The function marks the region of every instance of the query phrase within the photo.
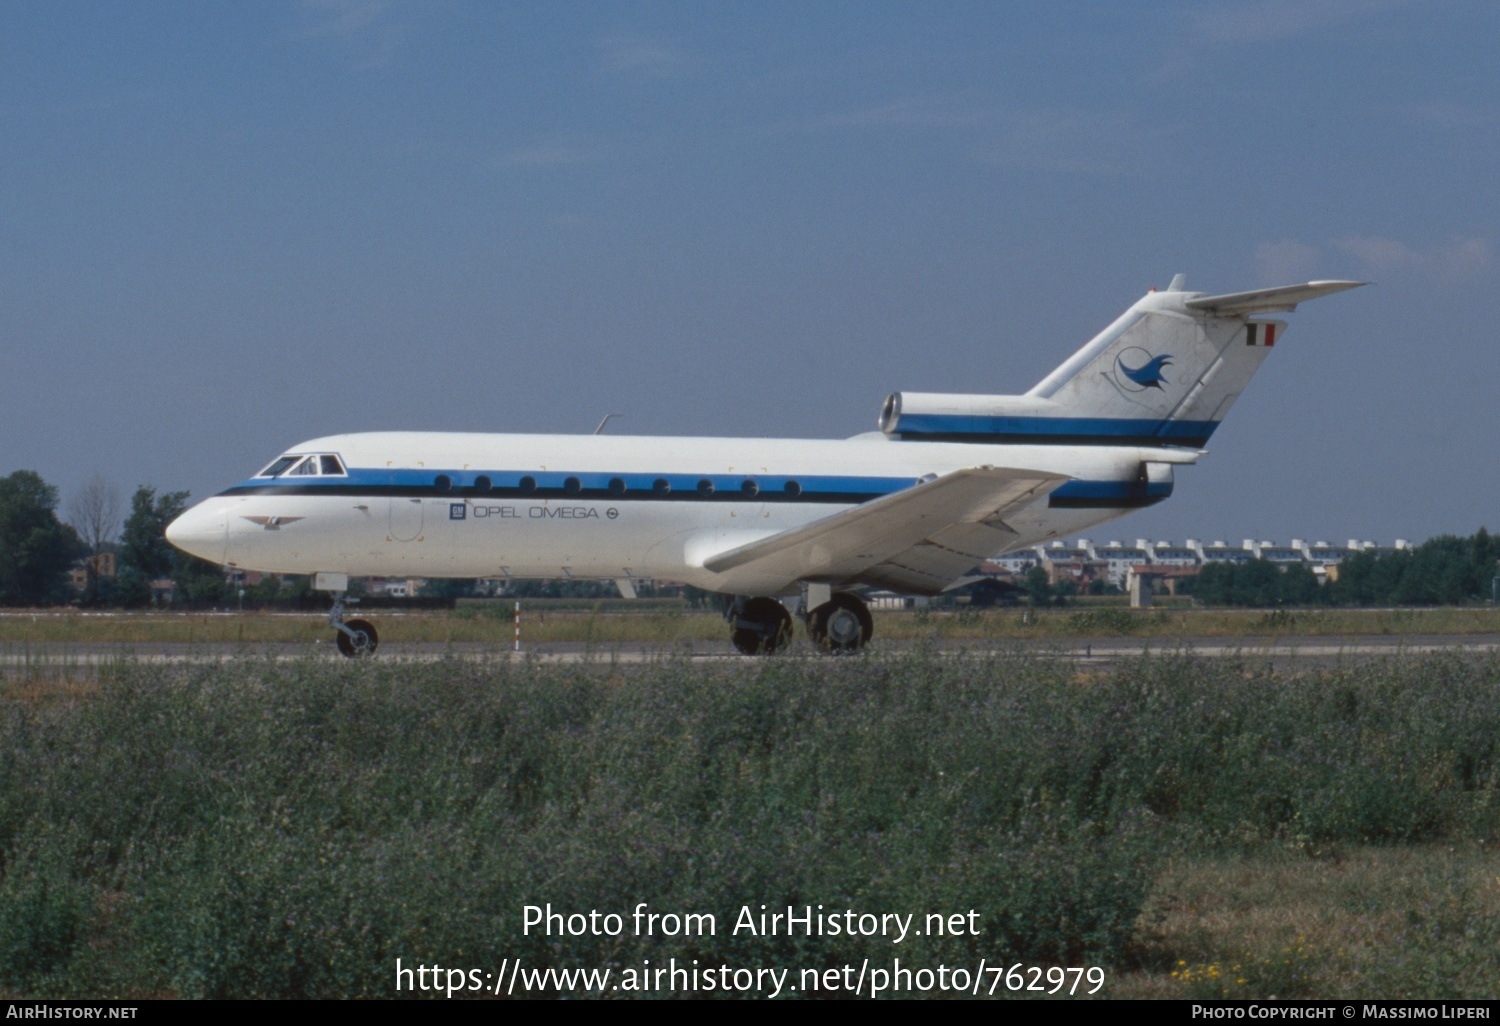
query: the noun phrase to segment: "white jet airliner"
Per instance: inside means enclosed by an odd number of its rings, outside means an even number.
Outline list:
[[[235,569],[315,575],[315,587],[334,593],[330,618],[341,652],[356,656],[374,651],[378,633],[368,621],[343,619],[350,576],[613,578],[629,594],[637,577],[678,581],[730,596],[731,639],[742,653],[772,652],[789,644],[796,609],[816,644],[831,652],[859,649],[874,629],[861,586],[927,596],[964,584],[983,559],[1089,528],[1170,496],[1175,465],[1191,464],[1285,328],[1284,322],[1253,317],[1363,284],[1329,280],[1214,297],[1184,290],[1180,274],[1165,292],[1151,291],[1025,395],[893,394],[884,401],[878,430],[843,440],[747,439],[432,433],[362,433],[322,437],[295,446],[248,480],[196,505],[168,526],[167,539],[183,551]]]

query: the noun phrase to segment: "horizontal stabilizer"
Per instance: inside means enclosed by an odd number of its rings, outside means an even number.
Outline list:
[[[704,568],[724,576],[725,589],[763,592],[804,580],[834,583],[900,584],[906,592],[932,594],[1012,542],[1016,534],[1002,518],[1040,499],[1070,479],[1065,476],[1030,470],[983,467],[957,471],[792,530],[723,552],[704,561]]]
[[[1237,316],[1263,312],[1283,312],[1295,310],[1298,303],[1361,286],[1367,283],[1352,281],[1315,281],[1304,284],[1214,296],[1201,297],[1186,301],[1185,306],[1190,309],[1203,310],[1221,316]]]

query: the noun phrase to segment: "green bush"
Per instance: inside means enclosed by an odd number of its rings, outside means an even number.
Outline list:
[[[47,830],[48,836],[32,838],[6,853],[3,875],[0,879],[0,978],[13,988],[41,994],[51,993],[86,937],[92,914],[91,886],[73,875],[69,862],[70,839]]]
[[[452,660],[426,664],[241,661],[186,666],[124,665],[102,682],[97,696],[64,706],[0,697],[0,988],[14,991],[276,997],[393,995],[395,961],[490,969],[517,955],[529,964],[624,968],[671,959],[813,968],[895,957],[923,965],[968,956],[1120,966],[1161,857],[1185,845],[1303,847],[1493,837],[1500,822],[1500,661],[1439,656],[1350,663],[1319,677],[1283,677],[1267,667],[1175,656],[1126,660],[1104,678],[1080,679],[1071,661],[1024,654],[947,658],[921,650],[894,657],[696,663],[682,658],[638,666]],[[764,906],[907,913],[977,913],[982,931],[907,940],[731,932],[739,908]],[[628,914],[643,900],[656,912],[713,912],[720,928],[711,936],[548,936],[520,928],[523,905]]]
[[[1070,632],[1082,634],[1103,634],[1130,635],[1139,630],[1148,614],[1112,607],[1106,607],[1077,612],[1070,615],[1067,621],[1067,628]]]

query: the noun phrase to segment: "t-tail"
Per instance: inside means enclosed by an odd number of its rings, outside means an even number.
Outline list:
[[[1165,292],[1152,291],[1023,396],[896,393],[887,398],[879,421],[882,431],[904,439],[1039,444],[1091,444],[1203,446],[1286,329],[1284,322],[1259,315],[1295,310],[1298,303],[1363,285],[1352,281],[1318,281],[1255,291],[1212,296],[1183,290],[1183,275],[1177,275]]]

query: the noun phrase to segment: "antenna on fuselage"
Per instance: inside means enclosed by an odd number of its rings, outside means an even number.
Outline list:
[[[622,415],[614,413],[607,413],[600,422],[593,433],[594,435],[598,435],[602,434],[608,422],[612,419]]]

